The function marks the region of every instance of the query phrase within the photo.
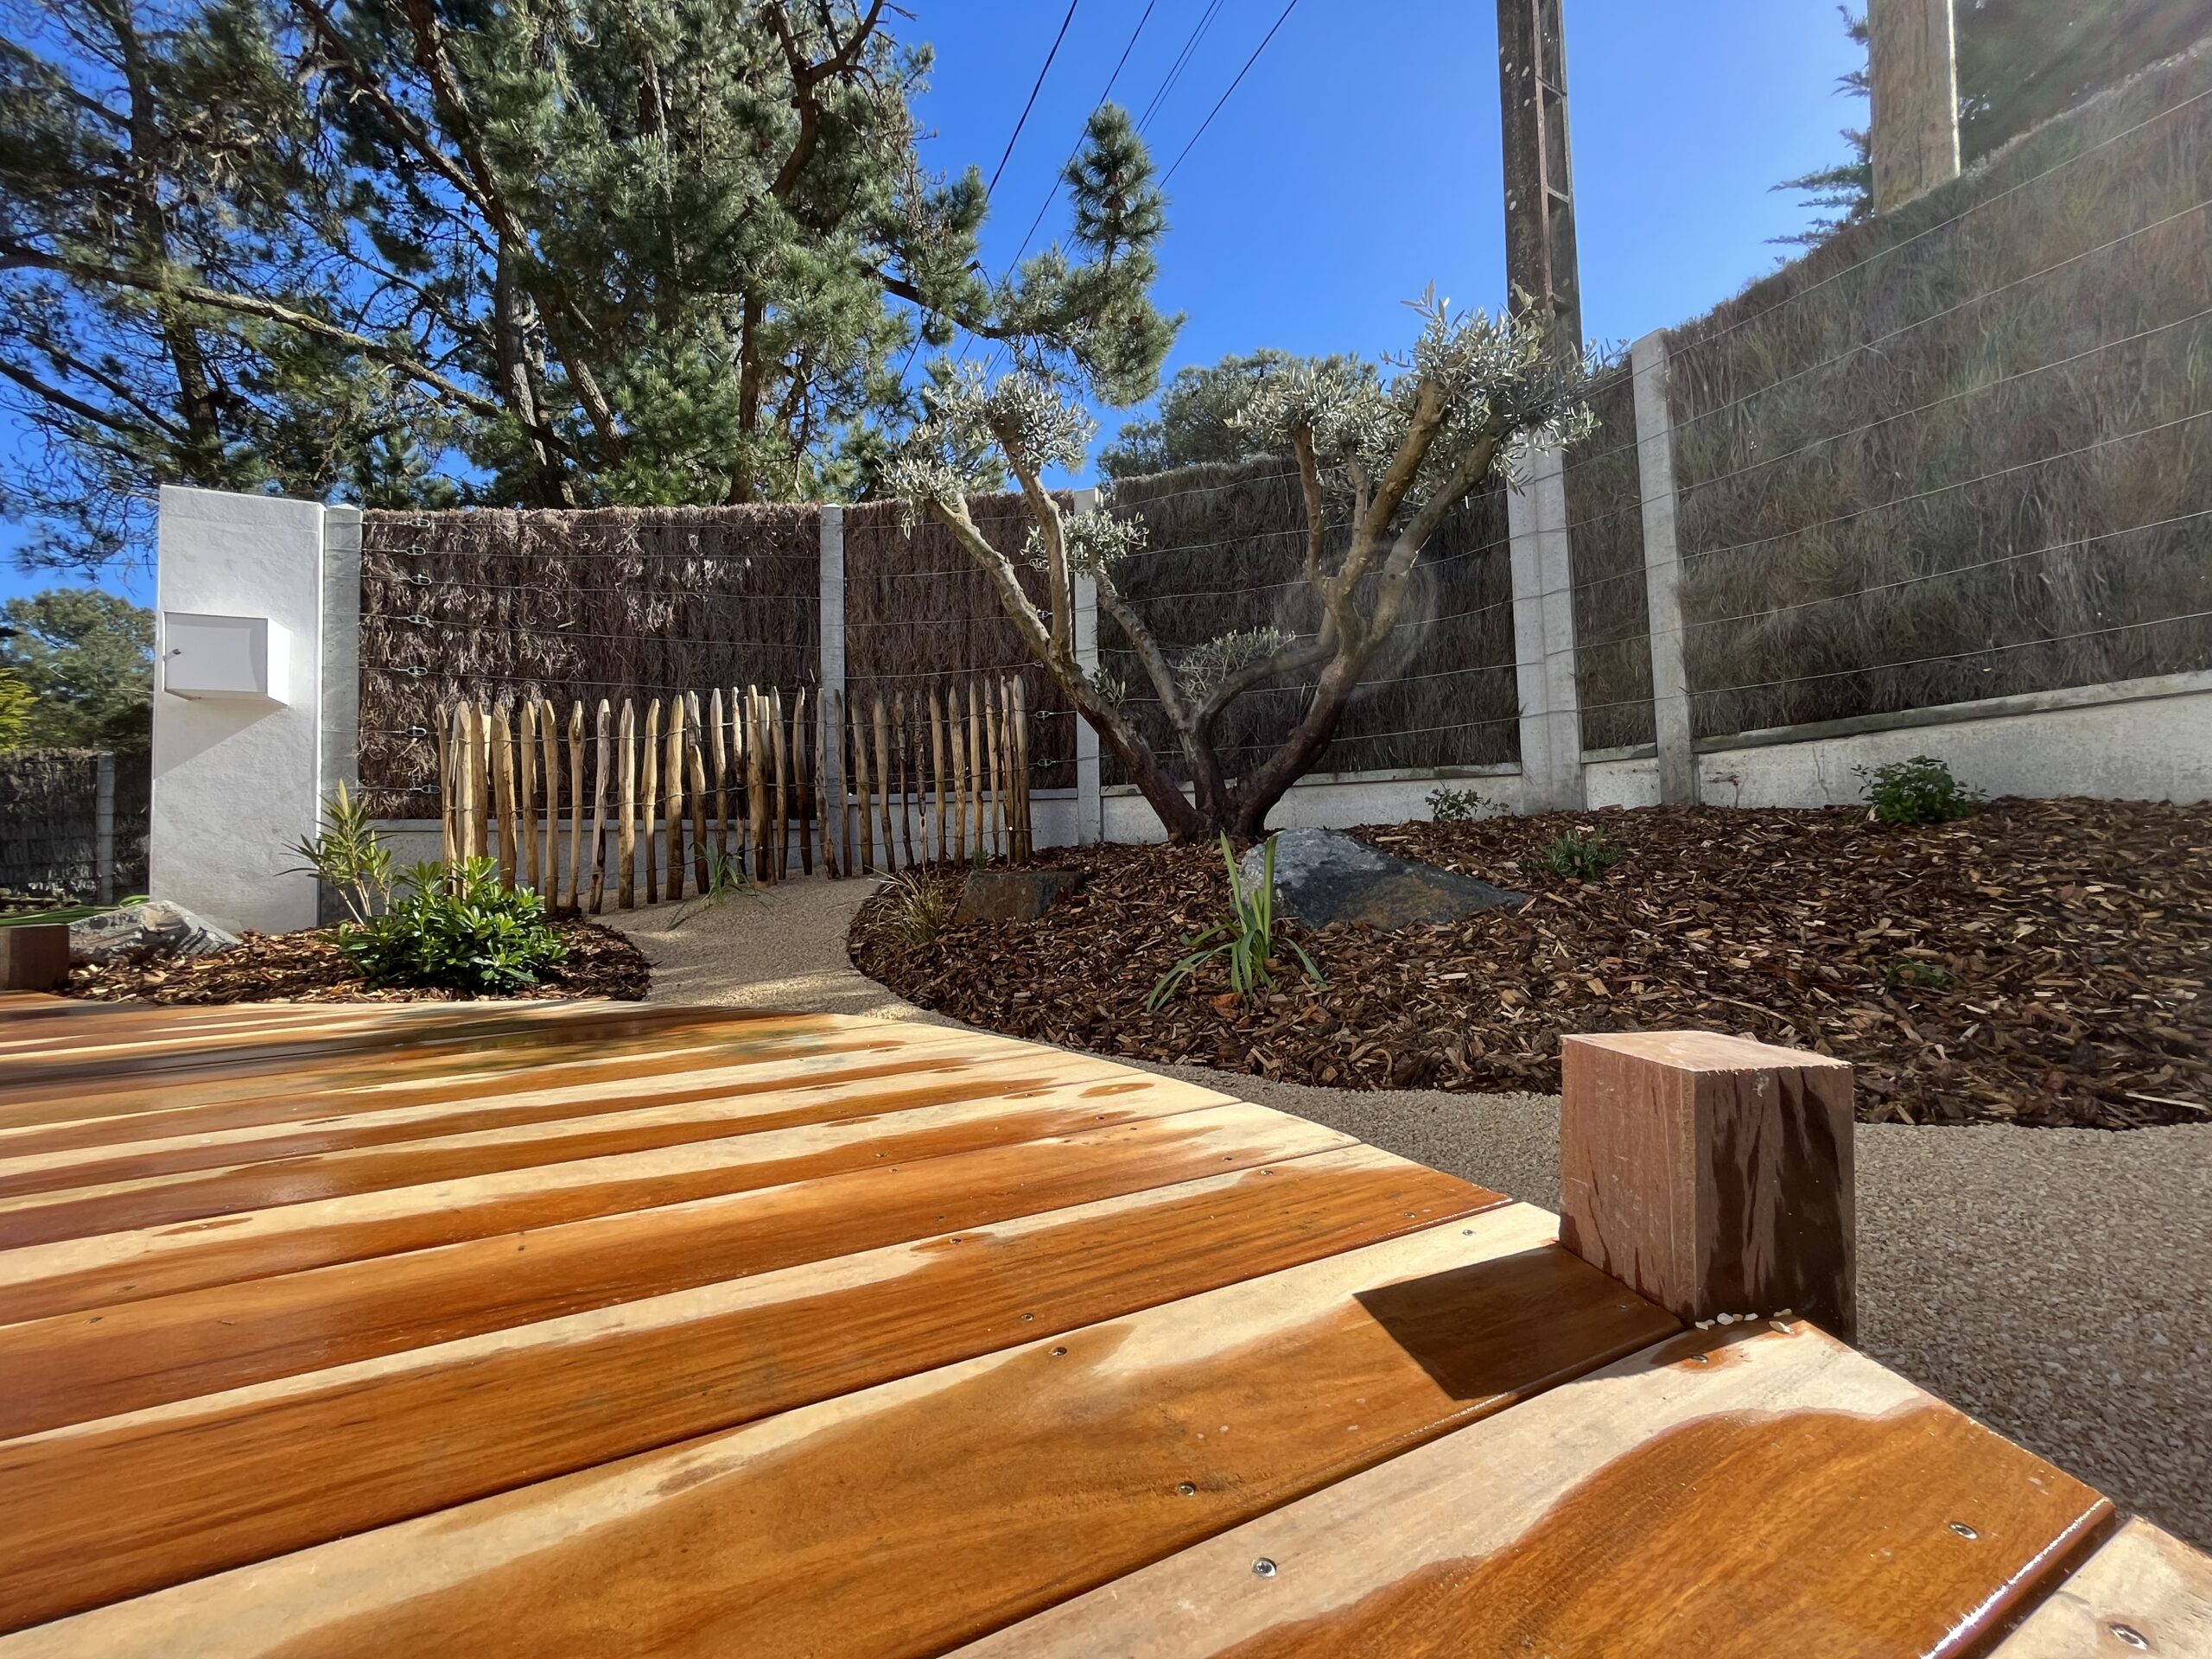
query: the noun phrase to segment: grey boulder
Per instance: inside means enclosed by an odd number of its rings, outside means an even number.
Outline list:
[[[1426,863],[1385,854],[1340,831],[1307,828],[1286,830],[1276,834],[1275,885],[1278,906],[1306,925],[1317,928],[1335,922],[1363,923],[1387,932],[1419,924],[1447,924],[1488,908],[1525,905],[1528,896]],[[1249,851],[1239,863],[1240,877],[1249,891],[1258,885],[1263,870],[1264,842]]]
[[[953,918],[957,925],[979,922],[1000,923],[1032,921],[1042,916],[1059,898],[1080,886],[1084,879],[1081,872],[1049,868],[1020,868],[1007,870],[976,870],[968,875]]]
[[[240,938],[174,902],[153,900],[108,912],[69,925],[70,955],[73,962],[104,962],[125,954],[148,950],[163,955],[194,957],[211,954],[240,944]]]

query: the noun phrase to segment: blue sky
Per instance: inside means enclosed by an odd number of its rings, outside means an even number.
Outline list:
[[[1411,318],[1400,304],[1432,282],[1457,304],[1496,307],[1504,289],[1494,8],[1480,0],[1301,0],[1173,177],[1159,299],[1188,315],[1168,369],[1268,346],[1303,353],[1395,351],[1409,340]],[[1618,342],[1700,313],[1777,263],[1769,238],[1802,229],[1807,214],[1770,183],[1840,158],[1840,125],[1863,119],[1864,107],[1833,93],[1854,53],[1828,0],[1567,0],[1569,88],[1586,328],[1593,338]],[[926,164],[950,174],[971,162],[992,174],[1066,11],[1060,0],[912,0],[900,35],[936,45],[933,87],[922,104]],[[1082,0],[994,196],[983,256],[995,271],[1011,258],[1146,9],[1146,0]],[[1223,0],[1145,131],[1161,168],[1170,166],[1282,10],[1283,0]],[[1114,92],[1134,113],[1149,104],[1207,9],[1207,0],[1156,0]],[[0,599],[53,583],[0,566]],[[1064,199],[1046,216],[1038,240],[1065,233]],[[143,581],[118,584],[144,601]]]

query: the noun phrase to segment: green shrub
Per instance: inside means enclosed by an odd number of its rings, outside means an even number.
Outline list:
[[[1156,983],[1147,1001],[1147,1011],[1155,1011],[1206,962],[1217,956],[1228,957],[1231,992],[1241,1000],[1249,999],[1262,986],[1273,987],[1270,963],[1279,943],[1293,953],[1316,987],[1325,984],[1308,955],[1292,939],[1274,938],[1274,880],[1275,842],[1271,836],[1265,844],[1262,879],[1249,892],[1243,884],[1230,838],[1224,833],[1218,844],[1228,871],[1231,896],[1231,914],[1224,922],[1183,941],[1187,947],[1198,947],[1182,958]]]
[[[1500,810],[1500,804],[1487,798],[1473,789],[1461,790],[1441,786],[1427,794],[1427,799],[1433,821],[1441,823],[1456,823],[1473,821],[1486,812]]]
[[[1942,761],[1923,754],[1871,769],[1863,766],[1853,769],[1866,781],[1865,791],[1874,820],[1891,824],[1921,824],[1954,821],[1973,817],[1986,799],[1983,794],[1960,784]]]
[[[1524,861],[1530,869],[1560,878],[1586,881],[1596,880],[1621,860],[1624,853],[1598,835],[1567,830],[1537,847]]]
[[[488,858],[467,858],[449,868],[435,862],[417,864],[397,879],[399,895],[383,912],[340,928],[338,945],[372,988],[437,988],[483,995],[514,992],[537,984],[544,971],[566,959],[567,949],[548,920],[541,896],[525,888],[502,888],[495,863]]]

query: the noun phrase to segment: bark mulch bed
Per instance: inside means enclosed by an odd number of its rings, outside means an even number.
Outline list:
[[[207,1005],[269,1001],[372,1002],[461,1001],[476,1000],[467,994],[442,989],[372,989],[366,988],[335,944],[332,928],[277,934],[246,933],[238,946],[205,957],[181,959],[165,957],[81,965],[73,969],[62,994],[73,997],[176,1005]],[[647,961],[629,940],[615,931],[587,921],[556,921],[569,958],[539,985],[508,995],[524,1001],[596,997],[639,1001],[645,996],[651,976]]]
[[[1853,1062],[1866,1121],[2124,1128],[2212,1121],[2212,806],[2005,799],[1965,823],[1911,828],[1873,824],[1861,810],[1640,810],[1402,825],[1356,831],[1377,846],[1535,894],[1528,907],[1387,936],[1363,927],[1294,930],[1329,982],[1316,991],[1288,963],[1264,1002],[1238,1005],[1215,969],[1154,1014],[1142,1006],[1190,935],[1223,918],[1229,891],[1217,851],[1199,848],[1064,848],[1046,856],[1090,878],[1038,923],[948,928],[924,944],[901,939],[892,896],[873,898],[856,918],[850,942],[855,963],[917,1004],[1018,1036],[1155,1061],[1200,1064],[1303,1083],[1363,1089],[1556,1090],[1561,1033],[1697,1027],[1821,1051]],[[1599,881],[1582,883],[1538,875],[1525,861],[1534,849],[1569,829],[1599,833],[1624,855]]]

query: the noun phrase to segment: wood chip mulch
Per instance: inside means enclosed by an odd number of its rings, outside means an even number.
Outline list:
[[[158,957],[80,965],[73,969],[62,994],[73,997],[176,1005],[207,1005],[270,1001],[376,1002],[476,1001],[464,993],[437,989],[370,989],[365,986],[334,943],[333,929],[318,929],[277,934],[246,933],[238,946],[195,958]],[[549,978],[533,988],[510,994],[522,1001],[597,997],[637,1001],[645,998],[650,980],[649,964],[633,944],[613,929],[574,919],[556,922],[569,955]]]
[[[1528,907],[1386,936],[1360,926],[1294,930],[1329,982],[1317,992],[1288,963],[1264,1002],[1236,1003],[1217,965],[1155,1014],[1142,1007],[1154,982],[1184,952],[1183,939],[1223,918],[1229,893],[1218,853],[1208,848],[1056,849],[1046,857],[1090,879],[1038,923],[948,928],[925,944],[899,939],[889,896],[873,898],[856,918],[850,942],[855,964],[917,1003],[998,1031],[1113,1054],[1358,1089],[1556,1090],[1561,1033],[1698,1027],[1816,1050],[1854,1063],[1862,1119],[1915,1123],[1995,1122],[2113,1128],[2212,1121],[2212,806],[2005,799],[1965,823],[1908,828],[1872,824],[1860,810],[1656,809],[1402,825],[1356,831],[1376,845],[1535,895]],[[1571,828],[1601,835],[1624,856],[1598,882],[1540,877],[1524,861],[1532,849]]]

